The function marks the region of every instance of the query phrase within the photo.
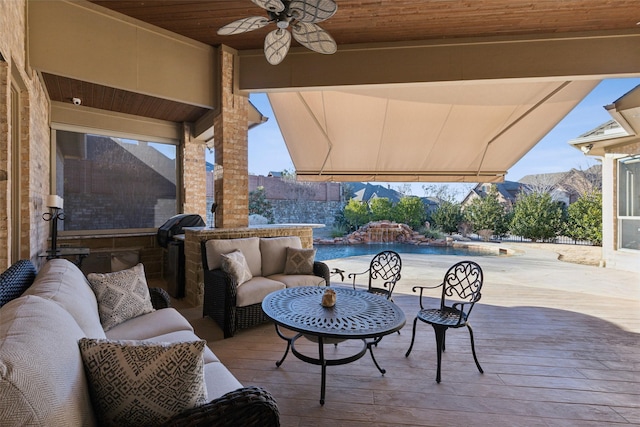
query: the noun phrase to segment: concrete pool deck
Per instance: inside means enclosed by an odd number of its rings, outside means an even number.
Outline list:
[[[422,284],[435,285],[439,283],[450,266],[464,258],[475,261],[482,267],[484,274],[483,302],[490,302],[493,289],[518,288],[526,301],[526,288],[544,288],[561,290],[579,295],[584,294],[623,298],[635,301],[640,312],[640,276],[636,273],[613,269],[560,261],[556,252],[523,245],[512,245],[505,243],[499,245],[489,244],[494,251],[499,247],[507,250],[509,256],[466,256],[401,254],[403,264],[402,277],[396,288],[395,293],[414,294],[411,290],[413,286]],[[347,278],[347,273],[354,273],[366,271],[372,256],[357,256],[325,261],[330,269],[337,268],[345,270],[345,279],[342,284],[352,284]],[[334,275],[331,282],[337,285],[341,284],[339,276]],[[366,286],[366,281],[360,278],[360,285]]]

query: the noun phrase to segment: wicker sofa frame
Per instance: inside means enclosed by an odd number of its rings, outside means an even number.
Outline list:
[[[203,316],[209,316],[221,327],[225,338],[234,336],[237,330],[247,328],[268,322],[270,320],[263,311],[261,303],[240,307],[236,307],[237,289],[237,283],[232,277],[220,269],[209,270],[206,254],[206,241],[202,241],[201,246],[201,251],[204,274],[204,289]],[[330,284],[330,272],[328,267],[324,262],[315,261],[313,267],[314,275],[324,278],[326,285]]]

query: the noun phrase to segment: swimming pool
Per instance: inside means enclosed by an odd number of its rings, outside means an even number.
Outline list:
[[[317,261],[321,261],[363,255],[374,255],[384,250],[392,250],[399,253],[445,255],[452,255],[465,256],[469,255],[476,256],[497,256],[498,254],[491,251],[476,250],[462,247],[452,247],[434,246],[418,245],[395,243],[387,243],[385,244],[369,244],[347,245],[313,245],[317,250],[315,258]]]

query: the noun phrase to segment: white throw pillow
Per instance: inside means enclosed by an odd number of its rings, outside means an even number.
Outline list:
[[[222,269],[236,280],[237,286],[241,285],[253,277],[245,257],[241,251],[236,250],[226,254],[221,254],[222,262]]]
[[[100,321],[105,331],[129,319],[154,311],[145,276],[143,264],[139,264],[130,269],[109,273],[92,273],[86,276],[97,298]]]
[[[154,343],[139,341],[116,341],[82,338],[79,344],[94,407],[102,425],[109,426],[140,426],[159,425],[188,409],[202,405],[208,401],[204,375],[204,362],[203,355],[206,342],[202,340],[172,343]]]

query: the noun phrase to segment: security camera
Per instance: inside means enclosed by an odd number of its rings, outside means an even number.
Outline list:
[[[82,101],[80,98],[74,98],[76,97],[72,98],[72,101],[74,105],[81,105]]]

